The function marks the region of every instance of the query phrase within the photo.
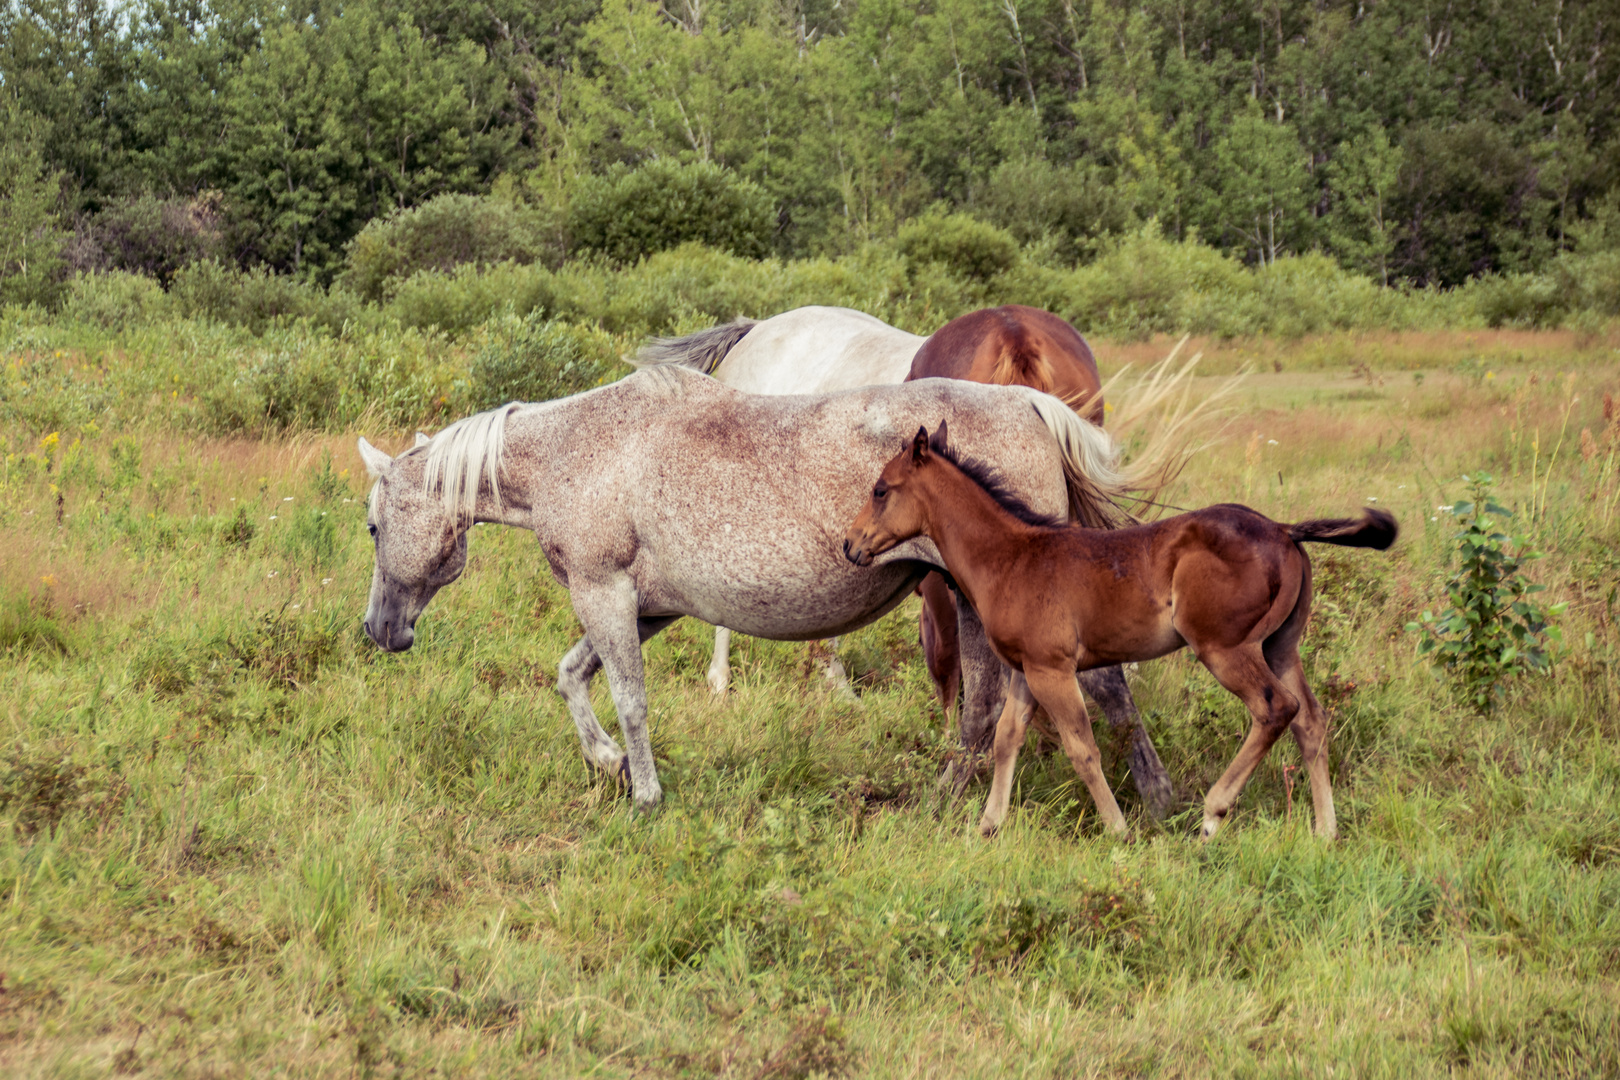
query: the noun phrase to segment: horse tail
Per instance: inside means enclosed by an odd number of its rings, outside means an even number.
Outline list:
[[[1128,464],[1122,467],[1127,498],[1143,506],[1155,505],[1160,493],[1174,482],[1192,455],[1210,444],[1214,436],[1205,434],[1211,426],[1223,426],[1222,417],[1235,405],[1234,394],[1247,370],[1229,378],[1193,400],[1192,381],[1201,353],[1181,362],[1178,358],[1189,337],[1184,336],[1166,357],[1121,389],[1123,369],[1110,378],[1099,393],[1108,396],[1108,428],[1130,450]]]
[[[740,317],[732,321],[675,338],[653,337],[628,359],[632,365],[639,368],[674,364],[690,368],[710,375],[734,346],[755,326],[758,321]]]
[[[1136,523],[1137,518],[1119,504],[1130,497],[1133,481],[1120,466],[1120,449],[1107,432],[1079,416],[1061,398],[1027,387],[1033,409],[1058,443],[1068,497],[1069,518],[1083,526],[1095,528],[1117,528]]]
[[[1393,515],[1382,509],[1367,508],[1360,519],[1316,519],[1285,526],[1288,535],[1297,542],[1318,542],[1341,546],[1386,550],[1394,543],[1398,535],[1398,525]]]

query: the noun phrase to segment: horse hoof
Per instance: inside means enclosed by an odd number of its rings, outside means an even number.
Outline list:
[[[999,824],[986,821],[982,821],[979,827],[980,836],[987,840],[995,838],[999,830]]]
[[[1201,829],[1201,839],[1206,842],[1213,838],[1220,826],[1221,822],[1219,818],[1206,816]]]

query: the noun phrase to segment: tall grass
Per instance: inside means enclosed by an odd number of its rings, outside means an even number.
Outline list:
[[[1064,757],[1024,756],[1008,826],[989,844],[973,831],[983,782],[954,804],[934,784],[951,745],[919,656],[911,605],[845,640],[860,704],[826,694],[796,645],[741,641],[729,698],[708,696],[706,628],[681,622],[646,647],[651,721],[667,802],[654,818],[637,818],[617,786],[587,773],[554,682],[556,662],[579,631],[565,593],[541,571],[529,537],[480,526],[465,577],[434,600],[410,654],[382,656],[358,632],[372,565],[352,440],[303,430],[207,435],[202,379],[177,393],[170,379],[220,353],[342,368],[371,356],[448,372],[470,347],[381,329],[330,337],[285,327],[259,337],[201,322],[167,343],[124,330],[117,348],[93,354],[86,331],[10,321],[10,388],[62,347],[76,393],[107,395],[97,426],[44,439],[41,413],[9,412],[2,424],[0,709],[0,1066],[10,1075],[134,1074],[812,1075],[1605,1075],[1620,1071],[1620,670],[1613,614],[1620,523],[1601,514],[1617,478],[1603,454],[1547,456],[1561,421],[1609,446],[1600,397],[1620,384],[1612,351],[1568,352],[1569,338],[1518,341],[1538,365],[1410,368],[1393,346],[1363,372],[1328,359],[1351,339],[1323,339],[1295,370],[1288,347],[1256,344],[1285,363],[1250,380],[1227,439],[1195,460],[1168,501],[1189,505],[1240,497],[1283,520],[1379,501],[1405,529],[1394,553],[1316,552],[1318,603],[1305,644],[1311,676],[1331,714],[1342,841],[1326,847],[1309,836],[1308,795],[1291,745],[1269,758],[1214,844],[1196,842],[1196,810],[1156,826],[1139,810],[1117,746],[1103,751],[1137,840],[1108,841]],[[1511,503],[1545,505],[1529,527],[1546,556],[1531,571],[1570,607],[1552,673],[1517,685],[1492,719],[1473,717],[1417,658],[1402,625],[1439,596],[1451,549],[1444,514],[1470,468],[1492,469]],[[1172,778],[1193,798],[1227,765],[1248,719],[1188,657],[1170,657],[1131,675],[1139,702]],[[361,404],[328,425],[381,418]],[[1576,380],[1530,377],[1559,362]]]

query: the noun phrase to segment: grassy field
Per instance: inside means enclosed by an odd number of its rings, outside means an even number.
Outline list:
[[[667,798],[656,817],[636,818],[621,790],[586,772],[553,676],[579,626],[528,536],[479,526],[465,577],[435,600],[409,654],[382,656],[359,633],[371,568],[359,462],[347,433],[214,440],[183,434],[180,393],[149,379],[129,430],[8,428],[0,494],[0,1070],[9,1076],[485,1075],[616,1076],[1584,1076],[1620,1074],[1620,876],[1619,425],[1604,418],[1604,391],[1620,394],[1620,338],[1480,333],[1211,344],[1214,370],[1257,364],[1221,441],[1195,457],[1170,502],[1243,501],[1285,521],[1376,503],[1395,512],[1405,532],[1391,554],[1315,549],[1319,598],[1306,646],[1313,680],[1332,715],[1340,842],[1315,842],[1293,745],[1280,743],[1213,844],[1198,843],[1196,808],[1158,826],[1143,816],[1115,746],[1103,750],[1135,840],[1107,840],[1063,756],[1023,756],[1009,824],[993,843],[975,833],[987,777],[952,804],[934,782],[953,747],[917,652],[912,603],[842,644],[861,697],[851,705],[821,689],[801,646],[741,640],[732,695],[717,703],[704,685],[708,629],[683,622],[647,647],[653,735]],[[1553,671],[1517,683],[1495,716],[1478,719],[1419,660],[1404,624],[1442,601],[1462,472],[1489,468],[1542,558],[1530,570],[1568,610]],[[1195,663],[1173,656],[1132,673],[1138,703],[1190,809],[1236,751],[1248,717]],[[1165,351],[1152,343],[1098,348],[1107,366]]]

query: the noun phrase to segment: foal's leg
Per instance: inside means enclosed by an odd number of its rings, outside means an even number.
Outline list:
[[[1285,728],[1291,724],[1300,710],[1300,702],[1266,665],[1259,645],[1248,645],[1226,650],[1207,649],[1199,654],[1199,659],[1223,686],[1242,700],[1251,713],[1251,728],[1232,763],[1207,794],[1202,835],[1207,840],[1215,834],[1255,769]]]
[[[1301,708],[1289,727],[1300,749],[1311,785],[1315,831],[1317,836],[1331,840],[1337,837],[1335,813],[1330,780],[1327,717],[1306,681],[1302,665],[1296,652],[1278,674],[1281,680],[1301,702]]]
[[[986,837],[994,836],[1005,818],[1010,800],[1010,789],[1017,758],[1025,736],[1026,726],[1035,707],[1035,700],[1022,673],[1014,672],[1009,680],[1005,704],[995,729],[993,782],[980,823],[980,833]]]
[[[1112,728],[1129,732],[1129,765],[1131,776],[1149,814],[1154,820],[1163,820],[1175,804],[1175,792],[1140,717],[1121,668],[1113,666],[1085,671],[1079,674],[1080,685],[1100,707]]]
[[[1052,719],[1057,728],[1065,750],[1077,774],[1091,793],[1102,821],[1111,831],[1119,835],[1127,834],[1126,822],[1100,768],[1100,754],[1095,742],[1089,716],[1072,669],[1036,669],[1026,665],[1025,676],[1036,699]]]
[[[712,659],[707,674],[707,680],[714,694],[721,697],[727,693],[730,677],[729,652],[731,632],[728,628],[716,626]]]

